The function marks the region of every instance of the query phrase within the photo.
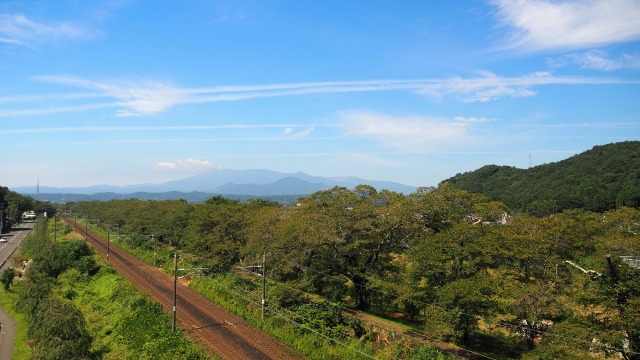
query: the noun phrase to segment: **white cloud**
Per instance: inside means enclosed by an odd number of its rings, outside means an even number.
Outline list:
[[[598,50],[588,51],[589,52],[568,54],[554,59],[548,59],[547,62],[550,66],[559,67],[574,64],[578,65],[583,69],[590,69],[604,71],[613,71],[623,69],[640,69],[640,54],[623,54],[617,58],[610,57],[606,52]]]
[[[463,78],[458,76],[444,79],[433,78],[429,79],[343,81],[231,86],[223,86],[204,88],[180,88],[156,81],[93,81],[71,76],[37,76],[35,80],[97,91],[86,95],[86,99],[95,98],[110,98],[115,101],[109,104],[102,103],[99,107],[117,107],[116,114],[120,116],[142,116],[164,112],[175,106],[193,104],[248,100],[258,98],[292,96],[327,93],[375,92],[404,90],[440,99],[448,96],[463,102],[485,102],[508,98],[530,97],[536,94],[534,88],[546,85],[613,84],[638,84],[633,80],[621,80],[616,78],[555,76],[548,72],[538,72],[515,77],[504,77],[485,71],[479,71],[477,76]],[[47,112],[59,113],[61,108],[40,108],[34,99],[34,104],[27,110],[16,109],[5,113],[0,111],[0,117],[35,114],[41,115]],[[4,103],[23,102],[27,99],[47,98],[47,96],[32,95],[12,98],[4,97],[0,101]],[[65,99],[70,102],[83,100],[77,94],[73,94]],[[60,95],[57,100],[65,100],[64,95]],[[76,109],[74,105],[69,109]],[[82,109],[83,104],[77,108]]]
[[[154,169],[160,171],[183,172],[196,172],[215,168],[219,168],[210,163],[208,160],[200,160],[189,158],[185,159],[182,159],[175,162],[159,162],[154,165]]]
[[[462,123],[473,124],[478,124],[497,121],[495,120],[497,119],[488,118],[470,117],[466,117],[458,116],[453,119],[454,120]]]
[[[367,153],[360,153],[356,152],[354,153],[343,154],[341,155],[350,158],[354,163],[363,164],[363,163],[368,164],[379,166],[390,167],[401,167],[407,165],[401,162],[380,157],[373,154]]]
[[[288,137],[297,139],[306,137],[312,133],[315,129],[316,128],[312,126],[297,132],[291,127],[289,127],[285,128],[284,132]]]
[[[117,102],[116,105],[122,108],[116,111],[118,116],[139,116],[163,112],[176,104],[183,103],[185,99],[184,91],[155,81],[141,81],[140,83],[124,82],[99,82],[87,80],[81,78],[64,76],[40,76],[35,80],[66,85],[99,91],[107,97],[115,98]]]
[[[537,93],[530,88],[534,86],[556,84],[569,80],[566,78],[554,77],[552,74],[544,72],[530,74],[520,77],[501,77],[487,71],[479,71],[480,76],[468,78],[455,77],[425,86],[417,92],[430,96],[438,98],[446,96],[454,96],[459,98],[465,102],[485,102],[497,100],[506,97],[516,98],[533,96]],[[579,81],[575,77],[573,81]]]
[[[0,14],[0,43],[4,43],[23,46],[30,46],[35,43],[39,43],[69,39],[74,40],[86,38],[91,36],[90,31],[80,25],[67,22],[48,23],[36,21],[20,14]]]
[[[497,15],[500,22],[513,30],[505,47],[518,48],[527,51],[539,51],[549,49],[584,48],[594,47],[640,39],[640,2],[636,0],[565,0],[561,1],[543,0],[492,0],[498,8]]]
[[[356,111],[340,112],[343,121],[345,130],[348,135],[365,137],[369,137],[383,142],[388,146],[410,152],[426,152],[434,150],[442,146],[458,144],[470,140],[468,132],[469,125],[458,121],[451,121],[447,119],[434,117],[412,116],[395,117],[371,112]]]

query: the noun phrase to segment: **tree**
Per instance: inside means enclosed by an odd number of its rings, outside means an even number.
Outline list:
[[[603,294],[607,296],[609,306],[616,309],[622,322],[622,327],[627,336],[629,343],[629,350],[626,356],[630,359],[636,360],[640,359],[640,270],[632,268],[623,262],[618,258],[613,258],[609,256],[607,259],[607,272],[600,279],[601,290]]]
[[[566,321],[554,324],[542,338],[537,346],[532,350],[524,354],[522,358],[526,360],[548,360],[565,359],[578,360],[594,358],[602,358],[597,355],[597,344],[591,341],[594,337],[594,332],[585,324],[575,318],[571,318]],[[617,358],[612,354],[604,354],[606,359]],[[582,339],[587,340],[581,342]]]
[[[511,329],[525,338],[528,348],[533,349],[535,344],[535,340],[542,336],[553,319],[554,320],[559,316],[560,310],[560,305],[556,299],[555,294],[556,290],[553,283],[546,283],[538,281],[529,283],[520,283],[509,310],[515,317]]]
[[[477,325],[479,318],[491,312],[495,305],[491,297],[496,292],[496,285],[487,270],[496,266],[492,252],[496,246],[493,227],[476,225],[466,222],[457,222],[450,227],[416,244],[410,254],[411,263],[409,269],[416,284],[420,285],[413,289],[417,297],[429,298],[447,311],[446,319],[452,328],[456,339],[466,342]]]
[[[452,328],[455,339],[466,343],[469,341],[471,333],[478,327],[478,322],[479,318],[488,314],[495,306],[491,298],[495,291],[495,285],[489,275],[485,273],[479,273],[469,277],[452,281],[436,289],[436,301],[441,307],[445,308],[447,313],[445,318]]]
[[[0,282],[3,284],[5,292],[7,292],[13,282],[15,276],[15,272],[13,268],[9,267],[0,273]]]
[[[86,328],[86,323],[81,312],[71,303],[51,297],[39,305],[35,316],[28,329],[28,333],[36,342],[36,346],[34,354],[34,359],[87,359],[91,357],[91,353],[90,349],[92,340]]]
[[[246,243],[246,219],[242,205],[236,201],[226,200],[220,197],[214,197],[201,206],[195,207],[190,213],[190,217],[187,229],[185,233],[185,248],[211,261],[213,267],[220,271],[227,271],[231,266],[239,261],[240,251]]]
[[[405,218],[406,212],[401,210],[405,205],[405,197],[398,193],[387,191],[377,192],[373,187],[362,185],[352,190],[339,187],[324,191],[317,192],[300,200],[299,206],[291,210],[287,215],[287,220],[280,233],[287,236],[282,243],[294,244],[293,249],[303,248],[304,259],[295,259],[299,266],[303,267],[305,271],[301,273],[302,280],[311,286],[313,290],[324,294],[334,292],[335,287],[346,283],[350,284],[356,306],[360,309],[368,309],[371,304],[369,296],[370,277],[382,277],[394,267],[394,254],[404,251],[410,242],[411,232],[410,222]],[[296,256],[282,246],[283,251],[293,260]]]
[[[505,166],[488,165],[474,171],[457,175],[445,181],[459,188],[486,195],[497,201],[501,201],[516,211],[528,211],[531,215],[545,216],[568,209],[579,208],[600,212],[623,206],[640,207],[640,156],[640,141],[627,141],[594,147],[590,150],[559,162],[541,165],[526,169],[521,169]]]

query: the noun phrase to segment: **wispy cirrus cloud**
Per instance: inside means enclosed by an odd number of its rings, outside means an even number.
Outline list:
[[[479,124],[491,122],[495,122],[497,120],[492,118],[473,117],[469,117],[457,116],[452,119],[456,121],[468,124]]]
[[[259,98],[309,95],[314,94],[395,91],[407,91],[437,99],[450,98],[465,102],[485,102],[508,98],[530,97],[536,95],[538,87],[552,85],[638,84],[638,81],[603,77],[556,76],[548,72],[540,72],[511,77],[500,76],[486,71],[479,71],[476,76],[426,79],[343,81],[292,83],[257,85],[221,86],[201,88],[181,88],[157,81],[144,80],[136,82],[128,81],[94,81],[71,76],[38,76],[34,80],[90,90],[88,97],[101,98],[102,103],[92,105],[98,107],[116,107],[116,116],[142,116],[161,113],[175,106],[194,104],[249,100]],[[39,103],[26,109],[16,109],[0,111],[0,117],[38,115],[42,115],[49,111],[57,113],[67,110],[72,111],[80,111],[92,104],[78,104],[61,107],[41,108]],[[15,103],[22,102],[28,97],[23,96],[15,98]],[[8,104],[12,103],[12,98],[5,97],[0,100]],[[73,103],[74,97],[68,96],[67,100]],[[112,99],[111,103],[104,103],[104,99]],[[58,100],[65,100],[62,95]]]
[[[41,76],[35,78],[36,80],[92,90],[97,91],[106,97],[115,99],[118,107],[117,116],[136,116],[147,114],[160,113],[177,104],[187,102],[186,96],[189,92],[155,81],[144,80],[136,83],[119,81],[111,82],[104,82],[92,81],[76,77],[60,76]]]
[[[354,163],[363,164],[363,163],[377,166],[392,167],[399,167],[406,166],[406,164],[399,161],[389,159],[382,157],[378,154],[372,153],[368,153],[355,152],[351,153],[344,154],[341,156],[351,159]]]
[[[154,165],[154,169],[158,171],[171,172],[195,172],[217,168],[221,168],[212,164],[207,160],[200,160],[189,158],[185,159],[181,159],[174,162],[159,162]]]
[[[583,69],[589,69],[603,71],[613,71],[623,69],[640,69],[640,54],[623,54],[617,58],[609,56],[609,54],[600,50],[594,50],[582,53],[574,53],[561,56],[557,58],[547,59],[547,64],[554,67],[560,67],[574,64]]]
[[[65,40],[76,40],[85,39],[95,35],[92,31],[81,25],[69,22],[50,22],[38,21],[21,14],[6,14],[0,14],[0,43],[4,43],[9,44],[28,47],[38,43]]]
[[[426,152],[446,146],[455,145],[466,142],[472,138],[469,132],[470,124],[463,121],[452,121],[446,118],[417,116],[393,116],[367,111],[346,111],[340,113],[346,134],[352,136],[369,137],[380,141],[390,147],[410,152]]]
[[[309,136],[315,129],[314,125],[310,127],[307,127],[307,128],[300,131],[296,131],[294,127],[286,127],[284,130],[285,135],[286,135],[291,138],[298,139],[303,138]]]
[[[277,129],[281,129],[285,136],[281,139],[293,139],[302,138],[308,136],[318,127],[335,127],[338,125],[326,124],[306,124],[239,124],[217,125],[193,125],[171,126],[100,126],[78,127],[60,127],[38,128],[31,127],[19,129],[0,129],[0,134],[24,134],[47,133],[53,133],[114,132],[138,132],[163,131],[167,132],[192,131],[198,131],[219,130],[223,129],[230,130]]]
[[[516,77],[503,77],[487,71],[479,71],[478,76],[465,78],[459,77],[454,77],[427,84],[416,92],[438,98],[450,96],[455,97],[464,102],[486,102],[506,98],[515,98],[528,97],[536,95],[536,88],[541,86],[558,85],[587,85],[620,84],[635,84],[639,82],[613,78],[568,76],[556,76],[549,72],[536,72]]]
[[[518,49],[529,52],[541,51],[551,49],[570,49],[596,47],[640,39],[640,3],[636,0],[564,0],[560,1],[544,0],[492,0],[497,9],[496,15],[501,24],[506,25],[511,31],[504,47]]]

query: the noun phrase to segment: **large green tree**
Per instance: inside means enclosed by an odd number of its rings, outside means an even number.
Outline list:
[[[321,293],[330,292],[341,284],[349,284],[353,293],[353,299],[358,309],[367,309],[371,305],[370,296],[371,277],[384,277],[385,273],[394,269],[394,255],[405,250],[409,244],[413,229],[402,208],[406,206],[405,197],[398,193],[387,191],[378,192],[371,186],[359,186],[352,190],[339,187],[315,193],[307,197],[302,198],[297,206],[286,214],[286,224],[279,229],[285,243],[293,245],[289,248],[284,244],[280,249],[288,265],[301,271],[301,277],[312,289]],[[288,250],[303,249],[304,259]]]

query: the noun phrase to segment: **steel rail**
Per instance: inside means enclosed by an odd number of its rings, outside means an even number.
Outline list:
[[[223,310],[202,296],[182,284],[178,284],[179,288],[177,294],[178,300],[177,315],[180,326],[184,331],[191,331],[200,337],[211,350],[224,359],[301,359],[303,356],[251,326],[240,318]],[[135,286],[161,304],[166,311],[171,312],[173,308],[173,280],[159,269],[150,266],[113,245],[110,249],[109,263],[118,271],[133,282]],[[87,241],[102,255],[106,255],[106,241],[91,231],[87,231]],[[74,228],[78,232],[82,233],[86,230],[69,218],[63,218],[65,222]]]

